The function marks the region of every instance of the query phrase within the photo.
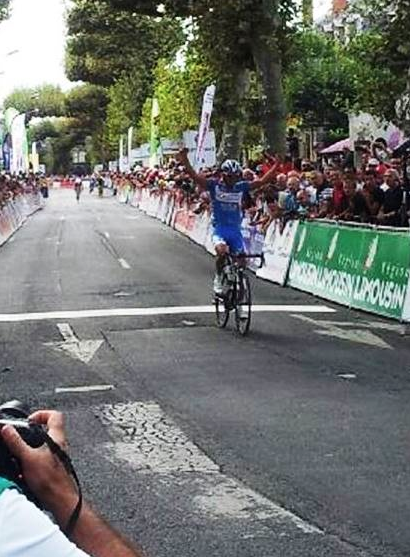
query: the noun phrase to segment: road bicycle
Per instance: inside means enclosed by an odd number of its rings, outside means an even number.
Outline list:
[[[214,300],[216,315],[216,323],[219,328],[225,328],[229,322],[230,314],[234,311],[236,331],[242,336],[247,335],[250,329],[252,314],[252,295],[250,281],[246,268],[246,260],[260,258],[262,267],[264,258],[262,254],[255,254],[236,256],[232,256],[228,254],[226,257],[222,275],[222,295],[215,295]]]

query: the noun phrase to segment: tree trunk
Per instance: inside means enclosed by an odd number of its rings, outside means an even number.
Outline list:
[[[273,152],[284,155],[285,151],[286,119],[286,110],[285,101],[282,84],[282,62],[280,53],[275,51],[269,43],[261,36],[256,38],[252,46],[252,50],[254,61],[261,78],[263,94],[262,103],[262,125],[268,149]]]
[[[261,0],[261,5],[263,16],[254,30],[251,45],[254,62],[261,78],[263,95],[262,102],[262,124],[267,148],[273,152],[283,155],[285,151],[286,121],[286,109],[282,83],[282,55],[279,34],[282,24],[279,14],[280,0]]]
[[[406,94],[405,92],[406,97],[406,101],[404,102],[403,119],[403,130],[406,138],[410,137],[410,69],[409,67],[407,74],[407,79]]]
[[[229,101],[226,106],[226,116],[223,127],[222,136],[218,152],[217,157],[219,163],[226,159],[239,159],[241,152],[244,138],[246,121],[246,115],[244,111],[244,100],[249,91],[250,85],[250,71],[243,67],[237,69],[237,73],[235,77]]]

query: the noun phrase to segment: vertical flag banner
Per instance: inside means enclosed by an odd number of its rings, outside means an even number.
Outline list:
[[[132,150],[133,132],[133,128],[131,125],[128,130],[128,143],[127,148],[128,166],[128,170],[131,170],[132,162]]]
[[[25,123],[25,113],[16,115],[14,118],[11,125],[12,149],[12,154],[10,167],[11,173],[27,172],[29,167],[28,158],[28,145],[26,128]]]
[[[205,163],[205,147],[210,128],[211,117],[213,109],[214,100],[216,88],[214,84],[207,87],[204,95],[200,127],[199,130],[197,144],[197,149],[195,157],[195,166],[197,170]]]
[[[159,123],[160,109],[158,101],[155,97],[152,103],[151,128],[150,153],[150,166],[152,167],[158,164],[159,160],[160,137],[159,136]]]
[[[36,142],[32,142],[31,162],[32,166],[32,171],[35,173],[39,172],[39,155],[37,151],[37,144]]]
[[[120,172],[124,172],[125,171],[124,164],[124,139],[123,135],[120,136],[119,145],[119,170]]]
[[[20,113],[14,108],[10,107],[5,111],[4,118],[4,126],[5,130],[2,147],[3,153],[3,163],[5,171],[11,171],[11,166],[13,150],[12,141],[12,125],[14,120]]]

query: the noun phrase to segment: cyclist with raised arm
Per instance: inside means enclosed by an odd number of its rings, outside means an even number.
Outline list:
[[[272,177],[278,172],[275,165],[260,179],[256,179],[250,182],[242,178],[242,170],[240,164],[234,160],[226,160],[220,167],[221,174],[219,178],[212,178],[208,179],[202,174],[196,172],[190,163],[187,149],[182,149],[178,154],[178,161],[185,166],[187,172],[202,191],[207,190],[211,198],[213,233],[213,241],[216,253],[216,272],[214,282],[214,293],[218,296],[223,295],[223,288],[222,275],[227,252],[237,256],[244,253],[244,243],[241,228],[243,210],[242,205],[243,197],[252,189],[257,189],[270,182]]]

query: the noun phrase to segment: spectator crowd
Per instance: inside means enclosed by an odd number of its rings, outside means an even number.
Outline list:
[[[244,199],[244,213],[250,222],[264,232],[274,219],[281,219],[285,222],[290,219],[330,219],[349,222],[368,223],[382,226],[409,227],[410,206],[403,174],[403,160],[392,156],[380,139],[367,151],[362,151],[358,167],[354,168],[352,153],[346,152],[330,162],[321,161],[315,162],[306,159],[300,160],[290,154],[283,158],[264,152],[258,161],[250,161],[243,169],[242,179],[250,181],[262,176],[274,166],[277,170],[271,183]],[[209,209],[210,200],[207,193],[200,194],[182,167],[172,158],[164,166],[147,169],[137,166],[132,172],[107,174],[104,179],[111,184],[115,192],[127,190],[131,192],[137,188],[149,188],[152,195],[157,195],[163,191],[173,192],[179,202],[188,202],[197,214]],[[218,177],[219,170],[215,167],[202,170],[208,177]]]
[[[15,200],[22,195],[34,193],[41,191],[44,197],[48,197],[48,179],[32,174],[13,176],[6,174],[0,174],[0,211],[10,202]]]

